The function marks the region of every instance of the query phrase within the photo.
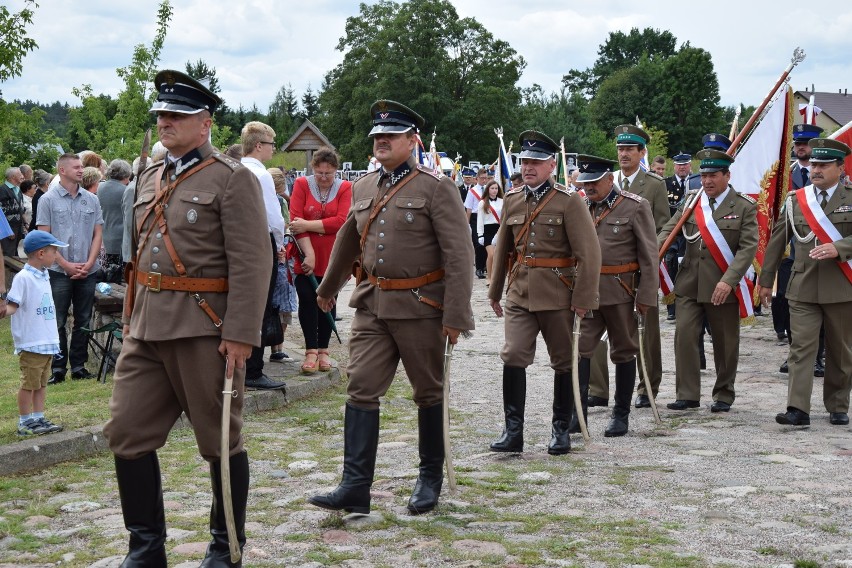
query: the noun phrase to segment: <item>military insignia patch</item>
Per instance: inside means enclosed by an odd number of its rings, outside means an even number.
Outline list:
[[[835,213],[845,213],[852,212],[852,205],[844,205],[832,211]]]
[[[548,228],[547,232],[549,237],[554,237],[555,235],[555,230],[552,228]]]
[[[405,213],[404,217],[406,222],[410,224],[414,223],[414,214],[409,211]]]
[[[190,224],[192,224],[196,223],[198,218],[198,214],[196,210],[192,209],[191,209],[187,212],[186,216],[187,220]]]
[[[619,228],[620,227],[616,226],[614,227],[613,228],[613,233],[617,233],[619,232]]]

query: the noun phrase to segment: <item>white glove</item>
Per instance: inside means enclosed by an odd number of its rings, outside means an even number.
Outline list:
[[[484,235],[480,235],[478,238],[478,241],[479,245],[484,246],[485,246],[484,237]]]

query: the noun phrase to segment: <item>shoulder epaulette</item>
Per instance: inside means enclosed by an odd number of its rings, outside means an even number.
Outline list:
[[[645,172],[647,176],[657,180],[664,181],[664,178],[663,178],[655,173],[650,171],[646,171],[648,172]]]
[[[504,194],[507,195],[507,196],[521,192],[525,186],[523,185],[519,185],[521,186],[514,187]]]
[[[416,167],[420,172],[428,174],[435,178],[435,179],[440,180],[445,177],[443,173],[430,168],[421,164],[417,164]]]
[[[626,198],[633,200],[637,202],[640,202],[644,200],[642,197],[636,194],[626,191],[622,191],[621,194],[622,195]]]
[[[573,190],[572,190],[561,184],[557,183],[553,184],[553,188],[560,192],[564,193],[569,195],[575,191]]]
[[[233,158],[223,153],[214,153],[213,156],[216,160],[229,166],[232,170],[236,170],[241,167],[243,167],[241,163]]]
[[[692,189],[687,191],[684,197],[692,196],[696,194],[700,190],[696,189]]]
[[[748,195],[744,193],[738,192],[738,195],[753,204],[756,204],[757,202],[755,199]]]

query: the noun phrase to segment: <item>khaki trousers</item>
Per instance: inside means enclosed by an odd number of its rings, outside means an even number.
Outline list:
[[[420,409],[443,402],[443,364],[446,338],[442,335],[442,318],[406,319],[381,319],[363,309],[357,309],[353,318],[349,343],[350,361],[347,370],[349,382],[347,391],[351,405],[367,410],[379,409],[379,399],[386,394],[394,378],[401,360],[413,389],[413,400]]]
[[[790,318],[793,341],[790,347],[788,362],[789,372],[788,405],[810,414],[811,398],[813,386],[813,363],[818,347],[820,325],[825,325],[826,359],[823,398],[826,411],[848,413],[849,408],[850,392],[852,388],[852,302],[820,304],[789,300]]]
[[[191,423],[201,456],[208,461],[219,460],[225,360],[217,351],[221,340],[217,335],[164,341],[139,341],[132,337],[125,337],[117,363],[110,407],[111,416],[103,431],[112,453],[130,461],[163,447],[171,429],[182,413],[186,413]],[[230,420],[230,456],[243,451],[243,439],[241,433],[245,370],[235,370],[233,386],[239,394],[231,400]]]
[[[569,309],[552,310],[533,312],[507,301],[504,310],[505,344],[500,356],[506,366],[525,368],[533,363],[537,336],[540,331],[547,346],[552,368],[558,373],[570,372],[572,364],[573,326],[574,312]]]
[[[713,400],[733,404],[735,397],[734,386],[737,370],[739,351],[740,325],[739,303],[726,303],[716,307],[710,303],[700,303],[690,298],[678,296],[676,300],[675,360],[676,372],[676,399],[681,400],[699,401],[701,383],[698,341],[703,329],[703,322],[705,315],[712,331],[716,377],[712,396]]]

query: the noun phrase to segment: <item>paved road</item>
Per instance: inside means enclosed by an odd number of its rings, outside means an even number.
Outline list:
[[[685,412],[665,411],[664,404],[674,399],[673,325],[663,323],[664,376],[659,399],[664,424],[656,428],[649,410],[633,411],[627,437],[604,439],[607,409],[590,410],[591,443],[584,445],[577,435],[570,456],[547,456],[552,380],[542,342],[529,376],[525,454],[501,455],[487,452],[488,442],[500,432],[502,421],[500,381],[503,326],[488,308],[484,280],[476,281],[474,293],[477,331],[455,349],[452,387],[452,435],[460,488],[454,496],[445,491],[438,511],[422,517],[408,517],[404,508],[416,475],[416,414],[402,370],[384,405],[373,509],[370,517],[342,517],[307,506],[304,497],[336,485],[341,465],[343,388],[336,389],[294,407],[252,416],[246,429],[253,474],[245,565],[330,566],[793,566],[795,561],[813,561],[812,566],[852,566],[852,429],[829,425],[821,403],[822,380],[816,380],[810,429],[786,428],[774,423],[774,414],[785,407],[786,379],[775,372],[787,349],[776,343],[768,316],[744,331],[736,402],[730,414],[711,415],[712,345],[706,344],[711,370],[702,374],[702,408]],[[126,542],[108,456],[57,468],[18,480],[4,479],[0,521],[0,567],[9,565],[117,566]],[[195,567],[203,553],[209,491],[205,465],[195,456],[191,435],[176,431],[162,455],[170,536],[170,566]],[[346,331],[352,312],[343,307],[341,330]],[[348,289],[339,298],[345,306]]]

